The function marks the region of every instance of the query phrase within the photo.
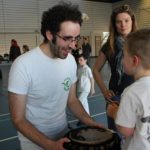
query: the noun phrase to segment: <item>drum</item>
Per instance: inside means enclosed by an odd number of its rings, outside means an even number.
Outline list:
[[[67,137],[72,141],[69,143],[65,143],[64,146],[66,150],[121,150],[120,145],[120,140],[117,134],[116,133],[111,131],[107,129],[101,128],[83,127],[82,127],[75,129],[71,130],[67,133],[66,137]]]

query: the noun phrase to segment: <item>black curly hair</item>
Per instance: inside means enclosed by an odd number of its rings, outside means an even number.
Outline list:
[[[46,31],[50,31],[53,35],[59,32],[60,30],[60,24],[64,22],[65,21],[71,21],[77,23],[81,26],[82,22],[82,15],[80,11],[79,10],[78,5],[74,5],[70,2],[66,3],[64,2],[62,2],[58,4],[44,12],[42,16],[41,27],[41,34],[42,34],[44,38],[44,42],[47,42],[48,40],[46,36]]]

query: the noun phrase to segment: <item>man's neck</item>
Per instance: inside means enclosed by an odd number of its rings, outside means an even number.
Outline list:
[[[43,53],[47,56],[51,58],[53,58],[53,55],[50,49],[50,48],[49,44],[45,43],[41,43],[43,44],[39,44],[41,45],[39,46]]]

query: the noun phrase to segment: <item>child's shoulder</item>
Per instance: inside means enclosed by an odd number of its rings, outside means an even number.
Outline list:
[[[125,88],[122,95],[132,95],[141,96],[142,95],[150,92],[150,85],[149,87],[150,83],[150,77],[143,77],[137,80],[127,87]]]
[[[93,70],[89,67],[91,66],[86,65],[85,68],[86,70],[91,72]]]

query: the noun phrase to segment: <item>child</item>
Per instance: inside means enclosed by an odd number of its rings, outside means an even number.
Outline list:
[[[108,115],[114,118],[116,118],[115,121],[117,128],[124,137],[125,135],[125,142],[123,146],[123,150],[150,150],[150,98],[149,100],[150,94],[150,29],[142,29],[134,33],[131,33],[127,38],[125,43],[123,64],[125,72],[129,75],[131,75],[134,77],[135,81],[134,83],[125,89],[121,97],[121,100],[118,111],[116,111],[118,107],[114,104],[108,106]],[[114,114],[117,112],[117,115]]]
[[[77,89],[78,98],[81,102],[84,108],[88,114],[90,114],[88,102],[88,98],[89,92],[92,96],[95,92],[94,85],[94,81],[91,69],[90,68],[87,64],[87,60],[86,56],[85,56],[82,54],[80,54],[78,58],[79,65],[77,75],[78,76]]]

